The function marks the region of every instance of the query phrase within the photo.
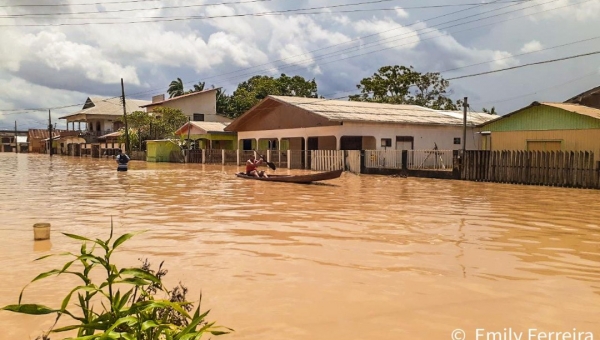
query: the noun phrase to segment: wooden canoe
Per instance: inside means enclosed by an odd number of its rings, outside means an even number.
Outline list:
[[[323,172],[314,174],[300,175],[274,175],[268,174],[268,178],[249,176],[242,172],[236,174],[237,177],[247,179],[278,182],[299,183],[307,184],[308,183],[327,180],[335,179],[340,177],[343,171],[344,170],[334,170],[336,171]]]

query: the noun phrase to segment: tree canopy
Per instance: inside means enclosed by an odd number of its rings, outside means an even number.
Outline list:
[[[128,128],[131,129],[130,134],[130,141],[133,148],[136,149],[140,146],[140,142],[150,139],[158,139],[175,138],[174,132],[188,121],[188,117],[183,114],[181,110],[164,107],[158,107],[151,113],[140,111],[136,111],[127,115]],[[123,134],[119,139],[122,142],[126,142]],[[119,117],[119,121],[123,121],[123,117]]]
[[[408,67],[395,65],[382,67],[372,76],[361,80],[357,88],[361,90],[361,94],[349,96],[349,99],[353,101],[362,101],[395,104],[409,104],[444,110],[458,110],[457,106],[447,95],[446,91],[450,83],[442,77],[439,73],[433,73],[429,72],[424,74],[415,71],[412,66]]]
[[[224,111],[218,113],[224,113],[228,116],[233,118],[237,117],[254,106],[263,99],[270,95],[318,98],[317,85],[315,79],[307,80],[300,76],[296,76],[290,77],[282,73],[279,78],[275,78],[268,76],[252,76],[249,80],[242,82],[228,99]]]
[[[191,93],[204,91],[205,86],[205,82],[199,82],[193,85],[193,88],[187,91],[185,91],[183,82],[180,77],[172,81],[169,85],[167,92],[169,94],[169,98],[172,98]]]

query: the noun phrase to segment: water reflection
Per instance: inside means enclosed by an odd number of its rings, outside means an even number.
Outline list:
[[[343,174],[341,178],[323,184],[305,185],[248,181],[234,177],[237,167],[132,162],[128,173],[117,173],[112,160],[26,155],[0,154],[0,203],[3,219],[0,235],[6,242],[0,249],[0,273],[6,280],[0,286],[0,304],[14,303],[19,289],[40,272],[61,266],[60,260],[51,257],[43,264],[32,260],[51,252],[76,251],[80,245],[60,234],[66,232],[106,238],[112,217],[117,234],[145,229],[150,231],[135,237],[118,253],[119,260],[129,265],[138,265],[138,258],[147,257],[156,263],[165,260],[170,283],[184,282],[195,295],[201,290],[214,319],[237,330],[230,339],[286,338],[337,339],[354,338],[357,333],[373,339],[400,339],[410,337],[425,339],[447,338],[455,327],[546,328],[553,330],[589,329],[600,333],[594,317],[600,310],[600,224],[600,211],[589,202],[598,202],[599,191]],[[9,316],[0,313],[0,328],[9,329],[0,339],[35,338],[39,323],[29,318]],[[56,304],[66,292],[50,281],[37,285],[26,297]],[[40,219],[52,223],[52,243],[31,245],[31,225]],[[276,173],[304,173],[279,168]]]

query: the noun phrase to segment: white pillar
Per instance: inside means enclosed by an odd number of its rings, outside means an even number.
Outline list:
[[[222,149],[222,165],[225,165],[225,149]]]
[[[336,140],[336,150],[341,150],[341,137],[339,136],[335,136]]]

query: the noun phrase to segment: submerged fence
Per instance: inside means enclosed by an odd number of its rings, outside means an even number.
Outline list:
[[[593,152],[545,151],[466,151],[460,173],[463,180],[521,184],[585,188],[600,188],[600,165],[595,161]]]
[[[453,150],[382,150],[366,150],[364,162],[366,168],[389,169],[402,169],[404,168],[412,170],[439,170],[452,171],[453,165]],[[402,155],[404,151],[406,154],[404,163]]]

